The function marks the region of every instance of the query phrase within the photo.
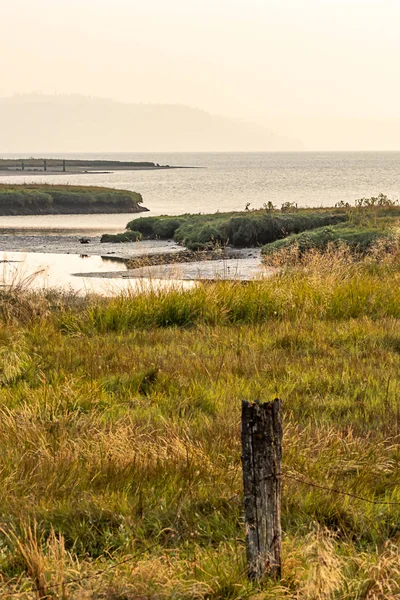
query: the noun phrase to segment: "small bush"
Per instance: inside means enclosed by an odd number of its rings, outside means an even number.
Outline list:
[[[181,225],[175,233],[175,241],[183,244],[192,251],[208,249],[216,245],[226,245],[228,242],[228,238],[226,233],[221,226],[219,227],[211,223],[193,222],[189,221]]]
[[[141,217],[130,221],[127,225],[127,229],[140,232],[146,239],[154,239],[158,238],[163,239],[172,239],[176,231],[185,219],[185,216],[173,217],[159,216],[161,217]]]
[[[137,231],[127,231],[122,233],[116,234],[102,234],[100,241],[102,243],[115,243],[136,242],[142,240],[142,234]]]

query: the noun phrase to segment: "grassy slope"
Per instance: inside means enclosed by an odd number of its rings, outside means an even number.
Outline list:
[[[189,292],[156,292],[110,300],[85,300],[23,295],[19,290],[1,296],[0,499],[3,527],[0,537],[1,592],[29,589],[34,578],[46,592],[46,585],[86,575],[131,557],[132,561],[95,578],[68,586],[69,598],[196,598],[313,599],[394,598],[400,587],[399,550],[400,506],[377,506],[286,480],[283,488],[284,578],[279,584],[269,583],[262,592],[246,583],[240,461],[240,400],[280,396],[284,401],[284,471],[375,500],[400,501],[400,454],[397,442],[400,431],[400,293],[399,249],[380,262],[379,251],[358,264],[345,252],[309,256],[306,269],[283,271],[277,278],[243,285],[224,282],[201,286]]]
[[[367,251],[372,245],[383,239],[390,239],[389,234],[383,228],[377,227],[363,227],[346,224],[319,228],[314,230],[290,235],[283,239],[267,244],[263,247],[262,252],[265,256],[296,247],[301,255],[302,254],[312,249],[316,249],[320,251],[325,251],[329,244],[346,244],[353,250],[363,252]]]
[[[297,249],[300,255],[314,249],[325,251],[329,244],[337,245],[344,244],[355,251],[365,252],[380,240],[386,240],[389,245],[395,236],[398,229],[398,220],[400,216],[400,208],[397,204],[393,206],[379,207],[379,206],[352,208],[347,211],[348,217],[348,222],[293,234],[265,245],[262,250],[263,254],[268,256],[285,251]]]
[[[102,187],[40,184],[0,184],[0,215],[15,214],[25,214],[80,213],[105,212],[139,212],[142,201],[142,196],[135,192]]]

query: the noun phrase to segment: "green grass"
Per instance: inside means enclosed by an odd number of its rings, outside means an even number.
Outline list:
[[[128,231],[118,234],[102,234],[100,241],[102,243],[114,243],[135,242],[142,240],[142,234],[137,231]]]
[[[145,238],[152,239],[173,239],[192,250],[201,250],[217,245],[224,245],[228,244],[238,247],[245,247],[261,245],[283,238],[292,233],[298,233],[302,231],[339,223],[348,219],[348,215],[343,209],[317,210],[311,211],[306,209],[288,213],[277,211],[272,212],[262,211],[190,215],[182,215],[175,217],[162,216],[158,217],[144,217],[136,219],[128,223],[127,228],[141,232]]]
[[[224,282],[198,285],[189,291],[159,289],[107,299],[28,293],[21,286],[0,293],[0,508],[2,516],[0,535],[0,594],[17,591],[22,598],[45,596],[53,586],[115,565],[116,569],[66,587],[64,598],[240,599],[351,599],[396,598],[400,587],[399,550],[400,506],[373,505],[284,479],[282,513],[284,544],[282,581],[253,587],[246,581],[241,474],[240,422],[241,400],[282,398],[284,403],[283,472],[302,475],[318,483],[374,500],[400,502],[400,459],[398,442],[400,433],[400,251],[394,244],[389,252],[375,247],[359,261],[344,248],[309,253],[300,268],[284,268],[273,278],[245,284]]]
[[[140,212],[140,205],[143,200],[141,195],[135,192],[101,187],[39,184],[0,184],[0,214],[4,215],[13,214],[40,214],[110,212]]]
[[[325,251],[330,243],[337,246],[343,244],[349,247],[352,251],[359,252],[366,252],[375,244],[380,240],[387,240],[389,244],[393,236],[391,232],[381,227],[362,226],[344,223],[336,226],[318,228],[314,230],[290,235],[285,238],[266,245],[262,248],[262,253],[266,256],[285,250],[289,250],[296,247],[301,255],[313,249],[321,251]]]

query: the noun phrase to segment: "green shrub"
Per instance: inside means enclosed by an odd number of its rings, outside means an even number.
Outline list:
[[[174,217],[162,216],[156,217],[141,217],[130,221],[127,225],[127,229],[141,232],[146,239],[154,239],[158,238],[163,239],[172,239],[176,231],[186,218],[185,216]]]
[[[212,223],[203,222],[199,220],[189,220],[180,226],[175,233],[175,241],[186,246],[191,250],[202,250],[217,245],[226,245],[228,241],[228,238],[222,227]]]
[[[175,232],[181,224],[182,220],[174,218],[169,218],[167,219],[163,219],[156,222],[154,226],[154,234],[156,238],[163,239],[169,239],[173,238]]]
[[[102,243],[114,243],[135,242],[142,240],[142,234],[137,231],[127,231],[122,233],[116,234],[102,234],[100,241]]]

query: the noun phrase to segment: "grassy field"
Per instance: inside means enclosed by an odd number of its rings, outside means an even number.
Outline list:
[[[394,242],[389,252],[378,244],[359,261],[345,248],[309,252],[297,269],[283,266],[275,277],[246,284],[223,282],[195,286],[192,290],[151,291],[107,299],[28,293],[21,284],[0,294],[0,510],[0,596],[15,593],[17,598],[202,599],[392,599],[400,595],[400,326],[400,249]],[[283,495],[282,515],[283,533],[283,580],[256,586],[246,580],[240,453],[240,413],[242,400],[268,400],[278,396],[284,401]],[[366,498],[369,502],[302,484],[289,476]]]
[[[78,213],[139,212],[146,209],[139,207],[143,200],[141,195],[135,192],[102,187],[86,186],[35,184],[0,184],[0,215],[49,214],[71,214]]]

